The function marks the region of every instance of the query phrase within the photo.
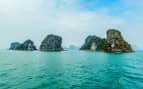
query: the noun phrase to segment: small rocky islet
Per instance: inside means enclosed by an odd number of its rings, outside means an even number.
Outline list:
[[[10,51],[11,50],[19,50],[32,51],[37,50],[36,46],[35,46],[33,41],[29,39],[25,41],[22,43],[22,44],[18,42],[15,42],[11,43]]]
[[[105,38],[104,39],[96,36],[88,36],[85,41],[85,42],[81,48],[79,49],[82,50],[88,50],[97,51],[101,51],[115,53],[124,53],[133,52],[133,50],[130,44],[126,41],[124,39],[120,31],[119,31],[115,29],[109,29],[106,34],[108,36]]]
[[[18,42],[13,42],[10,44],[10,48],[8,49],[13,50],[17,50],[17,48],[22,44]]]
[[[85,43],[83,45],[80,49],[81,50],[88,50],[99,51],[103,51],[104,49],[105,39],[99,38],[101,37],[96,36],[92,35],[94,36],[89,36],[85,39]]]
[[[55,35],[51,34],[47,36],[46,37],[42,42],[40,46],[40,51],[62,51],[63,50],[62,43],[62,37]]]
[[[105,44],[105,50],[104,48],[105,52],[115,52],[124,53],[133,52],[133,50],[130,44],[126,41],[124,39],[120,31],[113,29],[111,29],[107,31],[107,38]]]
[[[89,36],[85,39],[85,43],[81,46],[80,50],[84,50],[99,51],[113,53],[124,53],[133,52],[133,50],[130,44],[126,41],[124,39],[120,31],[119,31],[115,29],[109,29],[106,34],[108,36],[105,38],[101,38],[95,35]],[[62,46],[62,37],[57,35],[56,35],[51,34],[47,35],[41,43],[39,50],[42,51],[62,51],[64,50]],[[35,46],[33,41],[31,40],[27,40],[21,44],[19,42],[15,42],[11,43],[10,50],[21,50],[32,51],[37,50],[36,46]]]

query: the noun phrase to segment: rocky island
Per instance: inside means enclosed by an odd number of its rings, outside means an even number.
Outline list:
[[[112,52],[117,53],[115,52],[119,53],[123,53],[132,52],[133,51],[131,45],[126,41],[124,39],[120,31],[119,31],[115,29],[109,29],[107,32],[107,38],[105,43],[105,47],[104,51],[107,52]]]
[[[21,44],[22,43],[16,42],[12,42],[9,49],[12,50],[16,50]]]
[[[62,51],[63,50],[62,43],[62,37],[55,35],[51,34],[46,37],[45,38],[42,42],[40,46],[40,51]]]
[[[85,40],[85,42],[81,48],[79,49],[82,50],[88,50],[99,51],[103,51],[104,49],[105,39],[99,38],[101,37],[93,36],[88,36]]]
[[[89,50],[98,51],[102,51],[114,53],[124,53],[133,52],[131,45],[126,41],[124,39],[120,31],[119,31],[115,29],[109,29],[107,32],[107,38],[105,39],[99,38],[101,37],[93,36],[88,36],[85,41],[84,45],[79,49],[82,50]]]
[[[18,42],[11,43],[10,51],[11,50],[19,50],[30,51],[37,50],[35,44],[34,46],[34,42],[33,41],[28,39],[28,40],[25,41],[21,44]]]

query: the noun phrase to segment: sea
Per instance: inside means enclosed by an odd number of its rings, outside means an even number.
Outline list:
[[[118,54],[110,53],[99,52],[87,51],[71,50],[67,51],[55,52],[51,52],[29,51],[16,51],[4,50],[0,50],[0,89],[143,89],[143,51],[138,51],[131,53]]]

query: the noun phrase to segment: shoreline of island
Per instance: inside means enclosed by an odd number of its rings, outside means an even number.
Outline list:
[[[95,35],[90,35],[86,38],[84,43],[80,48],[79,50],[88,51],[97,51],[111,53],[127,53],[134,52],[131,45],[126,41],[122,35],[122,34],[119,30],[113,29],[108,29],[106,33],[106,38],[102,38]],[[62,46],[62,42],[63,38],[60,36],[52,34],[50,34],[46,36],[41,43],[40,47],[38,49],[35,45],[33,41],[29,39],[23,42],[24,43],[16,42],[12,42],[10,45],[10,46],[9,50],[13,50],[28,51],[35,51],[35,50],[47,52],[62,51],[66,51]]]

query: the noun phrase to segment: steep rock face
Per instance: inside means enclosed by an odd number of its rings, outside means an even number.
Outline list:
[[[18,50],[25,50],[30,51],[37,50],[35,44],[34,46],[34,42],[30,40],[26,40],[25,42],[20,45],[20,46],[15,49]]]
[[[105,48],[103,49],[107,52],[117,52],[121,53],[126,52],[132,52],[133,51],[129,43],[125,41],[123,37],[122,36],[121,32],[115,29],[109,29],[107,32],[107,38],[105,44]]]
[[[100,51],[104,50],[104,47],[105,39],[99,38],[101,37],[93,36],[88,36],[85,41],[84,45],[79,49],[82,50],[87,50]]]
[[[15,42],[11,43],[11,44],[9,49],[12,50],[16,50],[21,44],[18,42]]]
[[[42,42],[40,46],[40,50],[43,51],[62,51],[63,50],[62,45],[62,37],[55,35],[51,34],[47,36]]]

